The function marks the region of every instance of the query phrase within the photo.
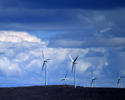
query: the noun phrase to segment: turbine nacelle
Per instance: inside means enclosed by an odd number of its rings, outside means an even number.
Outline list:
[[[47,62],[52,59],[46,59],[42,61],[45,62]]]
[[[118,78],[122,79],[120,78],[125,78],[125,76],[121,76]]]
[[[61,78],[62,81],[64,81],[68,80],[68,78]]]
[[[122,78],[125,78],[125,76],[119,76],[118,79],[119,82]]]
[[[77,56],[74,60],[69,54],[69,57],[71,61],[73,64],[78,64],[76,62],[79,56]]]
[[[92,80],[96,80],[97,78],[96,77],[92,77]]]
[[[74,66],[75,68],[75,64],[77,64],[77,62],[76,62],[79,56],[75,56],[77,57],[74,59],[69,55],[70,61],[71,59],[72,67],[72,73],[74,69],[75,71]]]

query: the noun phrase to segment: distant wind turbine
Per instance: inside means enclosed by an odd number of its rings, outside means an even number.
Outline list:
[[[67,77],[68,73],[69,72],[67,72],[64,77],[64,78],[61,79],[61,81],[65,81],[65,85],[66,85],[66,81],[69,79]]]
[[[93,87],[93,85],[94,81],[98,78],[95,77],[92,77],[91,81],[91,85],[90,83],[91,87]]]
[[[76,66],[74,65],[78,64],[76,62],[78,58],[78,57],[77,55],[75,59],[73,59],[70,55],[69,57],[72,63],[72,74],[74,71],[74,85],[76,89]]]
[[[125,78],[124,76],[119,76],[117,80],[117,87],[120,88],[122,87],[121,79],[124,78]]]
[[[47,64],[49,60],[52,60],[47,58],[45,60],[45,57],[43,51],[42,52],[43,64],[42,66],[41,73],[44,69],[45,73],[45,87],[47,84]]]

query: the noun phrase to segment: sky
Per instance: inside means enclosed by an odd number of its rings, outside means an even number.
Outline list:
[[[125,18],[125,0],[59,0],[8,0],[0,0],[0,87],[30,86],[37,85],[44,85],[44,72],[41,73],[41,71],[43,60],[42,55],[42,51],[44,52],[45,58],[53,59],[47,63],[47,82],[49,86],[53,84],[57,85],[68,84],[73,85],[73,74],[71,74],[71,62],[68,55],[70,55],[74,58],[77,56],[79,56],[76,66],[76,85],[84,86],[89,88],[92,77],[96,77],[97,79],[94,83],[94,87],[116,87],[117,80],[119,76],[125,76]],[[68,71],[67,81],[61,81],[64,76]],[[125,89],[125,78],[121,80],[122,85]]]

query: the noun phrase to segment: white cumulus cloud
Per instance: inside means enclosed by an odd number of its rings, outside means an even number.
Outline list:
[[[40,39],[27,33],[28,32],[24,32],[12,31],[0,31],[0,42],[10,42],[14,43],[21,42],[26,42],[24,41],[29,42],[41,42]]]

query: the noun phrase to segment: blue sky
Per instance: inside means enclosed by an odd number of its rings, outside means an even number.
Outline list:
[[[125,0],[62,0],[61,1],[55,0],[10,0],[0,0],[0,81],[0,86],[3,87],[11,86],[38,85],[44,85],[44,75],[40,72],[42,65],[42,49],[44,52],[46,58],[54,59],[48,63],[48,84],[65,84],[61,80],[66,72],[69,71],[67,84],[73,84],[73,77],[70,73],[71,69],[71,64],[68,55],[72,55],[74,59],[78,54],[79,56],[76,72],[77,70],[77,85],[86,86],[90,86],[90,81],[92,77],[97,77],[96,81],[95,86],[111,87],[116,87],[117,78],[122,75],[125,76],[125,27]],[[125,86],[125,78],[122,81],[124,88]]]

